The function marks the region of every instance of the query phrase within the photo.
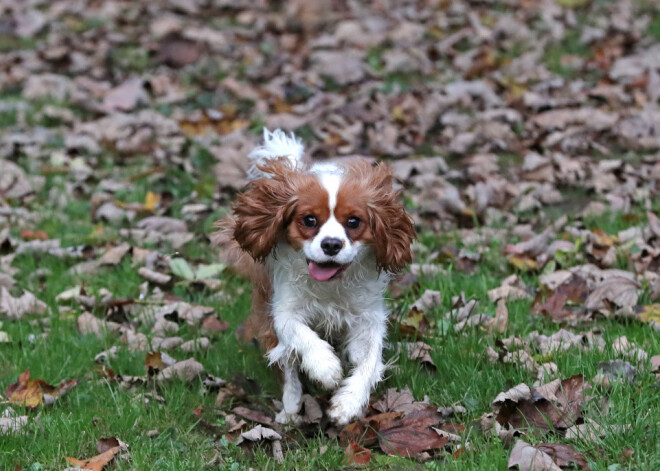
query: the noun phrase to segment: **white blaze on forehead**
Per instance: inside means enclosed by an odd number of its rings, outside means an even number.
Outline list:
[[[330,214],[330,218],[334,220],[334,211],[337,201],[337,196],[343,172],[343,169],[340,168],[333,164],[316,164],[311,169],[312,173],[316,174],[321,184],[328,194]]]
[[[326,191],[328,195],[328,203],[330,214],[328,220],[323,223],[318,232],[311,242],[304,245],[304,249],[308,258],[315,261],[322,261],[330,259],[324,252],[321,246],[322,241],[328,237],[340,239],[344,244],[342,250],[336,255],[331,258],[338,263],[349,263],[352,259],[353,255],[350,246],[351,245],[343,226],[336,218],[334,213],[337,202],[337,197],[340,186],[343,173],[343,169],[333,164],[322,163],[324,164],[317,164],[311,169],[311,173],[316,175],[321,185]]]

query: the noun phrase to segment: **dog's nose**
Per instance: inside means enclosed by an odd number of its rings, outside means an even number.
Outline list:
[[[321,247],[324,253],[329,256],[333,256],[337,254],[342,249],[343,245],[342,240],[338,238],[326,237],[321,242]]]

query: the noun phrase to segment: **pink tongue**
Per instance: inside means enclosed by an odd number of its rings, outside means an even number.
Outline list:
[[[336,266],[324,267],[310,261],[308,266],[309,272],[311,277],[317,281],[327,281],[332,277],[340,270],[340,266]]]

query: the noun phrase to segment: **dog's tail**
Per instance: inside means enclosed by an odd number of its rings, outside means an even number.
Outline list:
[[[290,161],[292,168],[301,168],[303,164],[304,147],[300,139],[295,136],[292,132],[288,135],[279,129],[271,132],[264,128],[263,133],[263,137],[264,141],[263,145],[256,147],[247,157],[253,162],[247,172],[248,180],[251,181],[262,178],[271,176],[259,169],[259,165],[263,165],[268,160],[284,157]]]

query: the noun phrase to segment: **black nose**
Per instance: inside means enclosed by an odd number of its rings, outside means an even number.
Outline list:
[[[323,251],[326,255],[333,256],[339,252],[343,246],[343,242],[338,238],[334,238],[328,237],[321,240],[321,247]]]

